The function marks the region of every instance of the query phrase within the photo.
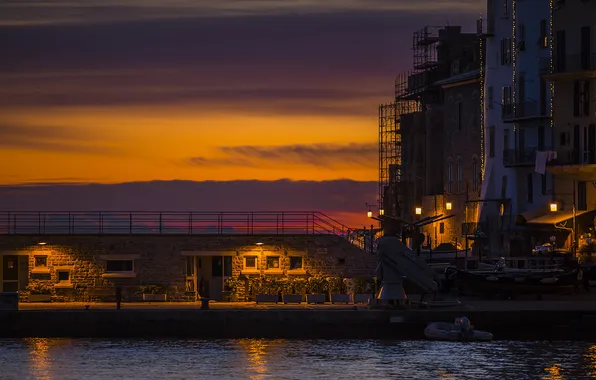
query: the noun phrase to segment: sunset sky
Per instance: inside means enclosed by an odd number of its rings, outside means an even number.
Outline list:
[[[394,75],[411,67],[411,33],[425,25],[462,25],[469,31],[484,8],[483,1],[428,0],[420,3],[407,0],[188,0],[83,1],[10,1],[0,3],[0,161],[0,209],[31,208],[56,209],[38,202],[44,191],[72,192],[64,188],[83,183],[111,184],[114,191],[127,182],[186,180],[198,182],[192,186],[209,186],[203,181],[282,180],[283,186],[313,186],[313,194],[278,195],[282,202],[271,201],[271,209],[304,209],[327,204],[311,197],[345,198],[345,206],[336,205],[337,210],[326,210],[356,222],[356,216],[365,213],[365,203],[377,201],[377,105],[391,101]],[[188,209],[225,208],[231,206],[215,193],[202,201],[194,199]],[[93,208],[102,204],[90,198],[85,204],[59,203],[60,207]],[[153,209],[173,206],[159,197],[144,205]],[[248,190],[254,181],[238,182],[237,197],[241,199]],[[105,186],[93,187],[96,198],[112,196]],[[133,195],[121,193],[119,207],[124,210]],[[173,197],[180,182],[165,182]],[[259,186],[281,186],[278,182],[263,182]]]

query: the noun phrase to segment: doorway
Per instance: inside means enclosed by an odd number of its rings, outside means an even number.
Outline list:
[[[2,288],[0,291],[5,292],[16,292],[26,290],[28,283],[28,256],[24,255],[4,255],[2,258]]]
[[[209,298],[220,301],[223,301],[223,295],[225,280],[232,275],[232,256],[211,256],[211,264],[210,269],[211,269],[209,285]]]

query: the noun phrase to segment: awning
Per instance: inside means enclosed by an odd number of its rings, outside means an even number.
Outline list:
[[[549,212],[531,219],[525,220],[529,224],[547,224],[551,225],[558,224],[573,218],[573,212],[570,210],[562,210],[555,212]],[[582,210],[580,211],[576,211],[575,214],[576,218],[586,213],[593,211],[594,210]]]

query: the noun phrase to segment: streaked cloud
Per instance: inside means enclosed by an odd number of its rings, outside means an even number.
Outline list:
[[[105,142],[95,136],[86,135],[85,132],[72,128],[59,126],[41,125],[22,125],[6,124],[0,123],[0,147],[7,149],[16,149],[46,151],[65,153],[90,154],[111,154],[116,153],[120,150],[110,146]]]
[[[219,158],[193,157],[188,159],[189,164],[197,166],[232,166],[265,167],[284,165],[308,165],[316,167],[331,168],[339,166],[349,166],[372,167],[377,163],[378,146],[374,143],[330,144],[316,143],[311,144],[276,146],[246,146],[220,147],[219,151],[224,153],[227,157]]]
[[[485,7],[482,1],[474,0],[430,0],[423,2],[415,2],[408,0],[290,0],[277,1],[267,0],[150,0],[104,0],[88,0],[84,1],[58,0],[56,1],[11,1],[0,4],[0,25],[13,26],[53,24],[92,23],[104,23],[159,19],[186,18],[241,17],[265,15],[302,14],[348,12],[371,12],[380,11],[403,12],[426,12],[433,11],[440,12],[457,10],[469,12],[481,12]]]

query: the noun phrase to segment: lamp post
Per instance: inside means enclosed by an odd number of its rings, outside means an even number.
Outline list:
[[[573,191],[572,196],[573,194],[572,211],[572,229],[564,228],[571,231],[571,251],[573,256],[576,257],[576,215],[575,192],[575,181],[573,181]],[[557,201],[552,201],[549,205],[550,212],[558,212],[559,207]]]

